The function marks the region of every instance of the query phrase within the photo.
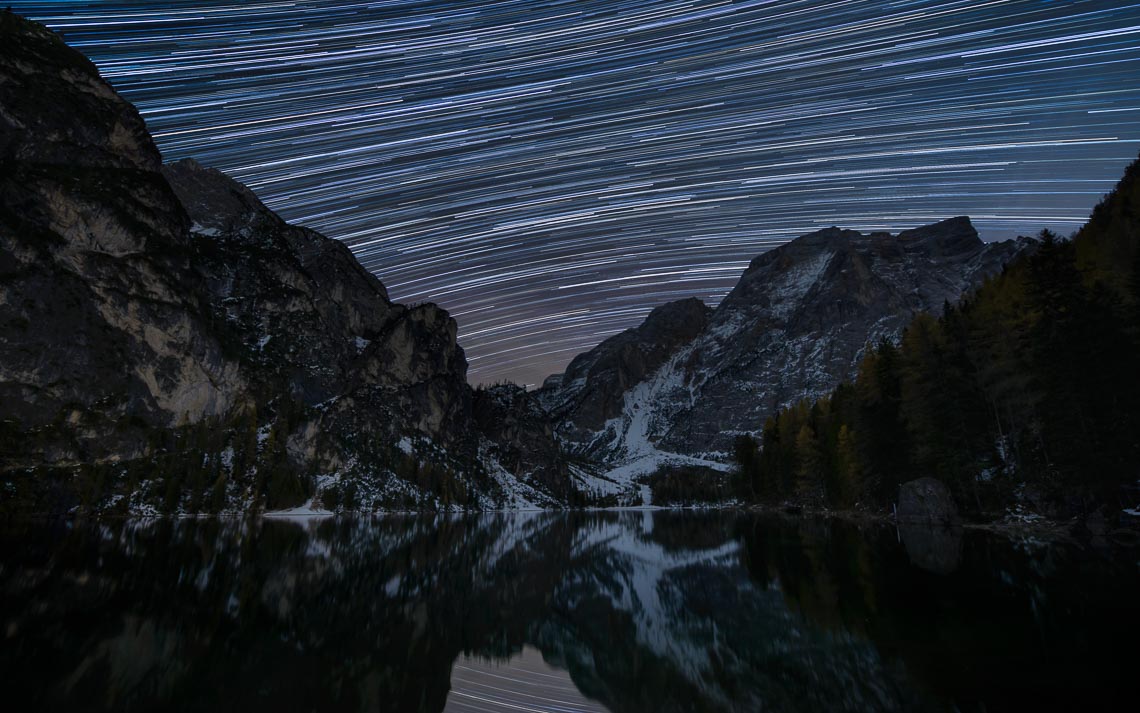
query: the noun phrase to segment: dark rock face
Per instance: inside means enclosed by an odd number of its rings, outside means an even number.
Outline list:
[[[924,477],[902,484],[900,488],[896,517],[897,522],[930,525],[951,525],[959,522],[957,507],[948,488],[941,482],[934,478]]]
[[[137,112],[114,93],[85,58],[70,50],[50,31],[5,12],[0,17],[3,45],[0,49],[0,263],[0,417],[8,428],[35,435],[16,443],[16,460],[53,464],[126,457],[140,452],[142,431],[225,414],[241,400],[246,384],[236,362],[227,356],[218,337],[203,320],[204,282],[191,266],[187,218],[159,171],[160,158]]]
[[[66,46],[60,38],[46,28],[7,12],[0,16],[0,27],[5,43],[0,61],[4,79],[0,91],[3,101],[0,117],[0,153],[8,159],[33,165],[62,165],[70,167],[128,169],[152,172],[160,165],[160,156],[147,131],[143,120],[132,106],[121,100],[100,76],[92,63]],[[77,122],[76,117],[83,117],[87,121]]]
[[[437,441],[448,442],[465,430],[470,407],[464,355],[455,343],[456,325],[446,312],[430,304],[411,309],[389,302],[384,285],[358,263],[346,246],[310,230],[288,225],[264,206],[248,189],[218,172],[187,160],[165,166],[162,171],[189,214],[197,264],[206,279],[214,321],[232,326],[241,335],[244,358],[288,385],[293,397],[311,405],[351,395],[356,402],[380,395],[374,407],[395,424],[398,420]],[[399,425],[387,437],[399,437]]]
[[[555,436],[549,416],[538,402],[536,395],[510,383],[476,390],[473,397],[473,417],[476,430],[486,438],[485,448],[497,463],[516,475],[523,484],[552,495],[564,504],[573,501],[574,495],[565,457]]]
[[[558,433],[573,447],[616,460],[631,449],[629,439],[648,440],[659,450],[724,458],[737,434],[758,432],[768,415],[800,398],[821,396],[853,373],[868,343],[897,338],[910,319],[920,311],[940,312],[945,302],[956,300],[1028,246],[1024,242],[983,243],[967,218],[959,217],[892,236],[886,233],[863,234],[833,227],[801,237],[754,259],[730,294],[711,314],[678,321],[688,326],[651,353],[655,356],[630,369],[611,355],[652,328],[653,316],[640,328],[623,333],[576,359],[564,376],[545,385],[543,399],[558,420]],[[605,368],[606,378],[595,378],[591,372],[608,359],[622,366]]]
[[[94,66],[45,28],[6,12],[0,14],[0,451],[0,473],[10,509],[75,506],[96,510],[111,502],[143,512],[164,498],[166,509],[202,509],[202,490],[209,489],[215,510],[259,507],[268,491],[277,505],[295,504],[330,483],[357,507],[386,504],[397,493],[401,507],[482,506],[500,501],[515,475],[483,457],[486,438],[475,430],[464,354],[456,342],[456,323],[445,311],[431,304],[410,308],[390,302],[381,282],[361,266],[345,246],[308,229],[287,225],[244,186],[190,160],[164,166],[139,114],[100,78]],[[515,464],[540,486],[563,492],[562,471],[517,458]],[[516,418],[509,410],[495,423],[508,451],[529,442],[500,427],[512,418],[531,427],[525,402]],[[68,479],[93,469],[99,472],[81,487]],[[297,479],[266,484],[289,471]],[[484,477],[488,467],[500,474],[495,482]],[[163,483],[145,483],[156,470]]]

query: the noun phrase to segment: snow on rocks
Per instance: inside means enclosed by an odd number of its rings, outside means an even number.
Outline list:
[[[682,371],[675,366],[688,354],[684,349],[650,379],[639,384],[625,395],[623,414],[607,422],[604,432],[609,440],[605,449],[614,455],[609,460],[609,467],[598,472],[578,468],[571,470],[580,487],[591,495],[602,497],[616,495],[625,502],[645,506],[651,506],[651,495],[646,479],[661,468],[668,466],[697,466],[725,472],[732,468],[728,464],[704,458],[661,450],[656,445],[657,430],[668,420],[662,405],[670,402],[670,396],[681,392],[691,397],[690,387],[684,383]]]
[[[264,512],[263,517],[270,518],[308,518],[312,517],[319,518],[327,518],[335,515],[331,511],[321,508],[316,503],[319,493],[300,506],[288,509]]]

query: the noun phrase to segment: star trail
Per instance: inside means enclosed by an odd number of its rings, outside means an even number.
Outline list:
[[[779,0],[592,0],[445,2],[315,0],[311,2],[16,2],[12,9],[46,23],[93,60],[108,80],[140,109],[167,161],[191,156],[248,184],[281,216],[346,242],[399,302],[438,302],[457,319],[473,382],[537,383],[607,336],[638,323],[654,305],[693,295],[715,305],[731,288],[752,257],[795,236],[830,225],[892,232],[956,215],[970,215],[985,239],[1076,229],[1140,149],[1140,3],[1097,0]]]

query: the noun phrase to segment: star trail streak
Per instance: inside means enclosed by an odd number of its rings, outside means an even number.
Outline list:
[[[1140,148],[1140,2],[1093,0],[751,0],[590,0],[447,2],[313,0],[309,2],[16,2],[12,9],[48,24],[93,59],[112,84],[141,109],[167,161],[192,156],[245,182],[286,219],[345,241],[401,302],[437,301],[457,318],[473,381],[535,383],[608,335],[638,323],[654,305],[692,295],[716,304],[754,256],[803,233],[831,225],[892,232],[955,215],[971,215],[985,239],[1078,227]]]

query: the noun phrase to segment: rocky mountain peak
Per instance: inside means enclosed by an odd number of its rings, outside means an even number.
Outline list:
[[[751,274],[770,266],[786,268],[805,259],[842,248],[851,240],[863,237],[861,233],[836,227],[828,227],[796,238],[774,249],[762,253],[751,260],[741,279],[746,280]]]
[[[66,46],[56,33],[7,11],[0,12],[0,146],[5,192],[0,223],[24,239],[41,229],[58,241],[51,256],[41,255],[42,259],[58,260],[81,272],[95,255],[122,257],[153,249],[176,253],[187,238],[187,220],[177,200],[159,174],[161,157],[136,109],[120,98],[86,58]],[[43,240],[29,240],[27,248],[45,249]]]
[[[640,325],[628,329],[603,341],[598,347],[574,358],[562,378],[572,380],[582,378],[595,370],[607,368],[608,364],[604,357],[616,354],[632,345],[643,351],[671,351],[677,346],[690,340],[705,327],[712,310],[697,298],[686,298],[657,306],[653,309]]]
[[[932,257],[944,258],[956,255],[960,255],[981,249],[984,244],[969,218],[964,216],[951,218],[929,225],[900,232],[893,240],[898,245],[906,250],[920,252]]]
[[[9,11],[0,11],[0,33],[6,45],[0,56],[0,124],[0,154],[25,162],[93,168],[98,167],[157,171],[161,161],[158,150],[147,132],[144,121],[133,106],[119,98],[109,84],[101,78],[94,64],[68,47],[58,35],[42,25],[24,19]]]
[[[697,298],[688,298],[664,304],[653,309],[641,325],[626,330],[607,339],[593,349],[576,357],[570,364],[564,374],[548,378],[538,396],[540,402],[563,419],[570,419],[587,429],[601,427],[605,422],[621,413],[625,391],[659,367],[682,347],[706,329],[712,310]]]
[[[706,324],[713,310],[697,298],[690,297],[661,305],[653,309],[640,326],[636,328],[639,338],[655,343],[672,342],[684,342],[696,335]]]

